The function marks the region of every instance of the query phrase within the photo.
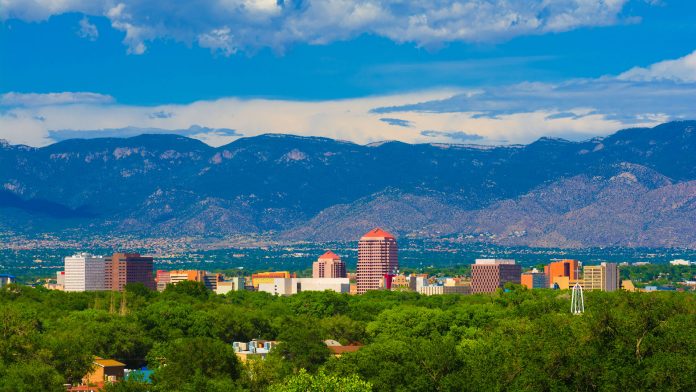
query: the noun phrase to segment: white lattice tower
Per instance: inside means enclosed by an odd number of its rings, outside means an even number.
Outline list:
[[[571,305],[571,313],[577,315],[584,313],[584,299],[582,286],[577,281],[572,290]]]

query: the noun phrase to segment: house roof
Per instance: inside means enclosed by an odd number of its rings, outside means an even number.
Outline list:
[[[346,346],[327,346],[328,348],[334,355],[338,355],[346,353],[355,352],[362,348],[364,346],[358,345],[350,345]]]
[[[325,259],[340,260],[340,256],[329,250],[327,250],[324,254],[319,257],[319,259]]]
[[[362,238],[388,238],[395,239],[395,237],[391,234],[387,232],[380,228],[375,228],[370,231],[365,234],[364,234]]]
[[[122,363],[118,361],[111,359],[105,359],[97,357],[96,359],[95,357],[94,363],[100,366],[105,367],[125,367],[125,364]]]

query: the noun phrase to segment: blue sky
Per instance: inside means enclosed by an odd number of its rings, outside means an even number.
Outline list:
[[[560,0],[550,7],[542,1],[505,1],[500,0],[407,2],[370,0],[350,1],[204,0],[173,6],[168,1],[102,0],[6,0],[0,10],[0,139],[40,146],[68,136],[129,135],[141,128],[148,130],[162,129],[193,136],[213,144],[267,132],[329,136],[363,143],[393,138],[410,142],[525,143],[545,135],[579,139],[606,134],[625,126],[653,125],[666,120],[696,117],[696,1]]]

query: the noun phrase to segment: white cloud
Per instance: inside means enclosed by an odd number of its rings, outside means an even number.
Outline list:
[[[218,51],[227,56],[228,56],[236,52],[236,48],[232,44],[232,37],[230,28],[226,26],[219,29],[214,29],[209,32],[198,36],[198,40],[200,47],[209,48],[213,51]]]
[[[82,38],[87,39],[91,41],[95,41],[99,35],[96,25],[90,23],[89,19],[85,16],[79,22],[80,29],[77,34]]]
[[[346,39],[363,34],[375,34],[399,42],[413,42],[420,46],[434,46],[453,41],[481,42],[503,40],[522,35],[567,31],[581,27],[610,25],[619,22],[621,13],[628,0],[568,0],[558,1],[536,0],[441,0],[419,1],[387,0],[288,0],[281,2],[274,0],[207,0],[201,1],[136,0],[1,0],[0,19],[16,18],[31,21],[44,20],[51,16],[68,12],[78,12],[93,16],[102,16],[109,19],[113,28],[127,33],[124,41],[130,53],[139,54],[146,52],[147,41],[163,38],[171,38],[188,44],[193,43],[229,55],[241,49],[254,50],[265,46],[281,51],[287,46],[298,42],[320,44]]]
[[[635,67],[619,75],[618,79],[622,80],[639,81],[661,81],[665,80],[681,82],[696,82],[696,51],[685,56],[674,60],[666,60],[651,65],[645,68],[641,67]]]
[[[94,104],[104,104],[111,103],[115,100],[111,96],[102,94],[87,92],[71,92],[49,93],[24,93],[11,92],[0,95],[0,106],[39,106],[54,105],[77,104],[93,103]]]

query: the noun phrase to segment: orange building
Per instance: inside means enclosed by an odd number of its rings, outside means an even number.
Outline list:
[[[95,357],[92,367],[92,371],[83,377],[82,382],[85,385],[102,385],[106,382],[116,382],[122,380],[124,376],[125,364],[111,359],[104,359],[99,357]]]
[[[562,289],[568,288],[571,283],[578,281],[579,263],[577,260],[567,259],[552,262],[544,267],[544,272],[547,278],[549,286],[556,284]]]
[[[549,286],[547,277],[545,273],[537,272],[530,272],[521,274],[520,283],[529,289],[542,288],[548,288]]]
[[[199,270],[173,270],[171,271],[157,270],[155,279],[156,285],[158,291],[163,291],[168,284],[176,284],[183,281],[191,281],[207,283],[205,278],[209,276],[205,271]],[[212,274],[213,280],[217,281],[217,274]]]

